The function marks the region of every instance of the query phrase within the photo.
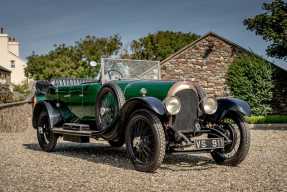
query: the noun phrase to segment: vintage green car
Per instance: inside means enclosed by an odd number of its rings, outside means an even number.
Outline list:
[[[235,166],[244,160],[249,150],[250,144],[250,134],[243,117],[251,114],[250,106],[244,101],[233,98],[209,98],[203,89],[189,81],[159,80],[145,80],[151,77],[142,69],[140,64],[122,60],[119,62],[102,62],[100,72],[95,79],[54,79],[47,81],[37,81],[33,107],[33,116],[32,120],[33,126],[37,131],[37,136],[40,147],[45,151],[49,152],[53,151],[60,136],[63,140],[82,143],[89,142],[91,138],[96,139],[102,138],[108,141],[111,146],[118,147],[125,145],[130,158],[137,171],[152,172],[159,168],[164,158],[166,153],[186,152],[204,152],[210,153],[216,163]],[[143,79],[143,74],[147,75]]]

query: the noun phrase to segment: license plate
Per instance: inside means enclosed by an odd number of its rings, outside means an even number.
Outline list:
[[[198,139],[194,140],[194,143],[195,149],[199,150],[210,149],[224,148],[224,142],[223,138],[214,138],[210,139]]]

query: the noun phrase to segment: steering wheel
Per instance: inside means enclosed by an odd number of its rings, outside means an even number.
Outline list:
[[[123,75],[120,71],[112,69],[110,70],[108,70],[107,73],[109,77],[110,80],[112,80],[112,77],[111,72],[115,72],[119,74],[120,78],[118,79],[122,79],[123,77]]]

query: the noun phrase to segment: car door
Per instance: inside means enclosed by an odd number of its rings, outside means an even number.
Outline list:
[[[87,83],[83,84],[83,106],[85,117],[90,119],[94,119],[95,117],[95,106],[96,98],[97,94],[102,86],[102,83],[98,82],[95,82],[91,83]]]
[[[71,85],[69,88],[69,92],[70,98],[69,103],[68,105],[70,109],[78,118],[82,118],[84,116],[83,111],[83,89],[81,84],[77,84],[79,85]]]
[[[64,104],[65,105],[69,105],[70,97],[69,87],[65,85],[58,85],[57,87],[57,91],[56,89],[58,100],[59,102]]]

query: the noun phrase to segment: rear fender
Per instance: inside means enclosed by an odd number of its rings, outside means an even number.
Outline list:
[[[226,114],[230,113],[234,113],[240,116],[247,116],[251,115],[251,109],[248,103],[242,100],[234,98],[221,98],[217,100],[218,102],[218,108],[215,114],[211,116],[214,121],[220,121]]]
[[[39,116],[42,111],[46,111],[48,113],[51,127],[52,128],[57,124],[62,121],[62,118],[60,113],[59,110],[57,110],[55,105],[52,103],[45,101],[39,101],[35,106],[33,110],[32,124],[35,129],[37,128],[37,124]]]

